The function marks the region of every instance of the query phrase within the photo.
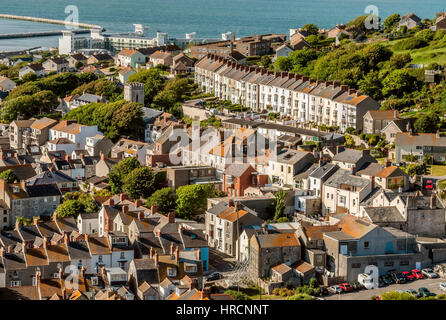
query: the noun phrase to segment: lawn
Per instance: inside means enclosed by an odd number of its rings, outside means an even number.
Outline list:
[[[435,62],[439,64],[446,64],[446,48],[442,42],[438,41],[432,41],[430,45],[423,48],[408,50],[397,50],[393,49],[393,45],[401,41],[405,41],[405,39],[400,39],[384,42],[382,42],[383,45],[388,47],[395,53],[400,54],[405,53],[409,53],[413,59],[411,63],[414,64],[425,64],[427,65]]]
[[[438,183],[438,187],[441,191],[442,190],[446,188],[446,180],[443,180]]]
[[[444,165],[433,165],[431,169],[431,175],[434,176],[441,176],[446,175],[446,166]]]

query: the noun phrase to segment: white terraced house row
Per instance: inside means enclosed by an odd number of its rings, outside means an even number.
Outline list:
[[[300,122],[312,122],[329,126],[339,126],[342,132],[350,126],[360,131],[363,125],[363,116],[368,110],[379,110],[379,103],[361,92],[349,88],[334,81],[329,82],[317,81],[301,75],[284,72],[273,72],[257,67],[240,65],[221,57],[210,54],[198,61],[195,67],[195,81],[204,92],[213,94],[223,100],[229,100],[233,103],[249,107],[256,111],[266,110],[286,116],[290,116]]]

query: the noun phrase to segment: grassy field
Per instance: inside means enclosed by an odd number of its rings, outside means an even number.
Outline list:
[[[429,64],[435,62],[439,64],[446,64],[446,48],[445,44],[440,41],[432,41],[429,46],[422,48],[418,49],[406,50],[396,50],[392,47],[399,42],[406,40],[404,39],[382,42],[383,45],[389,47],[395,54],[409,53],[413,59],[412,64]]]
[[[431,169],[431,175],[434,176],[441,176],[446,175],[446,166],[444,165],[433,165]]]
[[[443,180],[438,183],[438,187],[441,191],[442,190],[446,188],[446,180]]]

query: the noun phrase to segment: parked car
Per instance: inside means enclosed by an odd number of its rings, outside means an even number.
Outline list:
[[[382,278],[382,277],[381,275],[378,279],[378,286],[379,288],[386,287],[387,285]]]
[[[360,283],[358,282],[353,282],[351,285],[354,290],[361,290],[366,288]]]
[[[222,278],[222,275],[218,272],[213,272],[213,273],[209,275],[206,279],[206,281],[213,281],[218,280]]]
[[[437,274],[433,271],[434,270],[430,268],[426,268],[421,270],[422,274],[428,278],[438,278],[438,274]]]
[[[423,287],[419,288],[418,292],[420,297],[424,297],[435,296],[435,294],[430,292],[427,288]]]
[[[318,287],[320,288],[320,292],[321,296],[324,296],[329,294],[329,292],[327,288],[328,287],[320,286],[322,287]]]
[[[405,276],[401,273],[397,273],[395,272],[391,274],[392,278],[395,282],[395,283],[400,284],[405,283],[407,282]]]
[[[329,292],[335,294],[341,294],[343,292],[342,288],[338,285],[332,285],[334,286],[330,286],[328,289]]]
[[[402,273],[403,275],[406,279],[406,281],[414,281],[416,279],[412,274],[411,272],[407,271],[403,271]]]
[[[418,292],[416,290],[409,288],[411,289],[407,289],[406,292],[414,296],[418,297]]]
[[[424,276],[421,272],[421,271],[417,269],[413,269],[412,271],[412,275],[416,278],[414,279],[423,279],[424,277]]]
[[[446,282],[442,282],[444,283],[440,283],[440,290],[446,292]]]
[[[348,283],[342,283],[338,286],[341,287],[342,291],[345,292],[349,292],[353,291],[353,290],[352,286]]]
[[[394,282],[391,276],[389,275],[383,275],[382,278],[385,284],[388,285],[394,284]]]

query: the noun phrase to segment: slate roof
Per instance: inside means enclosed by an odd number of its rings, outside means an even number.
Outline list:
[[[401,214],[395,206],[387,206],[383,207],[365,207],[364,209],[371,221],[371,222],[376,223],[392,222],[393,223],[401,223],[406,222],[406,221],[405,217]]]
[[[29,197],[42,197],[57,196],[61,196],[61,193],[55,184],[49,184],[45,185],[29,185],[25,186],[26,190],[26,194],[27,193]]]
[[[28,179],[25,183],[30,186],[41,185],[48,185],[64,183],[71,182],[76,182],[76,180],[71,177],[60,171],[51,171],[49,170],[37,175],[32,178]]]
[[[250,164],[246,163],[234,163],[230,165],[225,169],[224,174],[229,175],[235,177],[241,177],[251,166]]]

